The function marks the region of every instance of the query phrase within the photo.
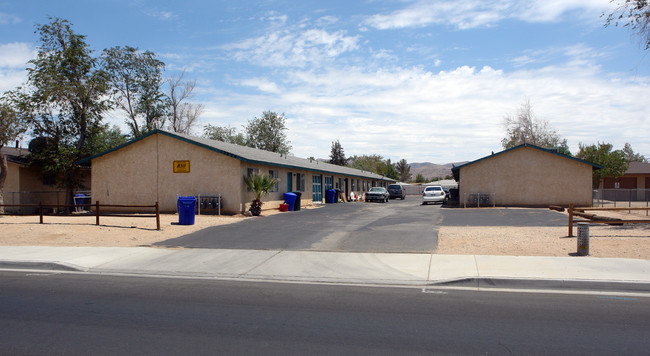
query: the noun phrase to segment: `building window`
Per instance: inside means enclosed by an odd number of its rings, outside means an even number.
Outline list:
[[[271,192],[277,192],[279,191],[279,172],[276,170],[269,170],[269,175],[270,177],[275,179],[278,180],[276,183],[270,191]]]
[[[322,197],[323,193],[322,188],[322,176],[320,175],[313,175],[312,178],[312,200],[315,202],[322,202]]]
[[[296,190],[301,192],[305,191],[305,174],[301,173],[297,173],[296,176]]]
[[[334,188],[333,184],[333,177],[331,176],[325,176],[324,179],[324,186],[325,190],[329,190]]]

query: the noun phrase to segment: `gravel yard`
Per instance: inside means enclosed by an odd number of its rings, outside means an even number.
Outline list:
[[[149,246],[154,243],[177,237],[211,226],[241,222],[247,219],[262,219],[280,212],[276,211],[264,211],[261,217],[196,215],[194,225],[187,226],[174,224],[179,220],[176,214],[161,214],[161,231],[157,231],[154,218],[101,217],[101,225],[96,227],[94,216],[44,216],[44,224],[38,224],[39,216],[0,216],[0,245],[11,246],[99,246],[111,247]],[[439,244],[437,253],[445,254],[500,255],[536,256],[569,256],[577,252],[577,242],[575,237],[567,238],[568,227],[510,227],[498,226],[476,227],[458,227],[442,226],[439,232]],[[590,229],[590,253],[592,257],[611,257],[645,259],[650,259],[650,224],[630,224],[625,226],[592,225]],[[626,219],[647,219],[644,212],[633,212],[629,214],[625,212],[598,212],[598,214]]]

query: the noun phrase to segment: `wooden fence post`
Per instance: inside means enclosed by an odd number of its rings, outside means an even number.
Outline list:
[[[160,216],[159,203],[157,200],[155,204],[156,220],[157,229],[159,232],[160,228]]]
[[[568,237],[573,237],[573,214],[574,206],[575,205],[571,204],[569,206],[568,229]]]
[[[39,209],[40,221],[39,219],[40,224],[43,224],[43,209],[42,202],[39,202]]]
[[[100,225],[100,208],[99,201],[96,201],[95,205],[96,213],[96,225]]]

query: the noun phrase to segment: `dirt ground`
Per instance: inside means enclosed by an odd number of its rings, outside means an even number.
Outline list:
[[[437,253],[444,254],[501,255],[524,256],[574,256],[577,251],[577,227],[572,228],[574,237],[568,238],[568,213],[564,212],[567,217],[567,226],[559,227],[505,227],[501,226],[481,227],[441,227],[439,234],[439,244]],[[591,257],[650,259],[650,224],[628,224],[621,226],[615,226],[600,224],[591,224],[589,230],[590,242],[589,251]],[[650,220],[645,211],[592,211],[598,215],[627,220]]]
[[[194,225],[178,225],[178,214],[161,214],[161,230],[157,232],[154,218],[116,217],[100,217],[101,226],[95,226],[95,216],[44,216],[44,224],[39,224],[39,216],[0,216],[0,245],[9,246],[88,246],[120,247],[147,246],[157,242],[181,236],[207,227],[233,223],[248,219],[259,219],[280,213],[276,210],[263,211],[262,217],[196,215]],[[568,227],[495,227],[441,227],[439,233],[439,245],[437,253],[446,254],[506,255],[527,256],[569,256],[577,253],[577,238],[567,238]],[[595,257],[613,257],[643,259],[650,259],[650,224],[629,224],[622,226],[594,225],[590,226],[590,256]],[[629,214],[625,212],[597,212],[600,215],[630,219],[649,219],[644,212],[633,212]],[[575,227],[573,235],[578,235]]]

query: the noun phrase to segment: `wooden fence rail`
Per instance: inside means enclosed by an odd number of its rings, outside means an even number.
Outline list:
[[[100,204],[98,200],[93,204],[79,204],[73,205],[51,204],[12,204],[0,205],[0,207],[23,207],[38,208],[39,221],[40,225],[44,223],[44,208],[53,208],[57,209],[62,208],[71,208],[73,209],[81,207],[94,207],[96,220],[96,225],[100,225],[100,216],[109,217],[119,217],[156,218],[156,229],[160,231],[160,214],[159,203],[157,202],[153,205],[120,205]],[[144,214],[134,215],[130,214],[100,213],[103,208],[136,208],[143,209],[154,208],[154,214]],[[35,215],[33,214],[24,214],[27,215]]]
[[[650,208],[648,207],[622,207],[618,208],[586,207],[581,207],[577,208],[571,203],[568,210],[568,237],[573,237],[573,231],[574,215],[576,212],[593,211],[617,211],[640,210],[644,210],[647,212]],[[590,223],[611,224],[621,224],[644,223],[650,223],[650,220],[619,220],[615,219],[607,220],[603,219],[599,220],[595,217],[592,219],[585,221]]]

